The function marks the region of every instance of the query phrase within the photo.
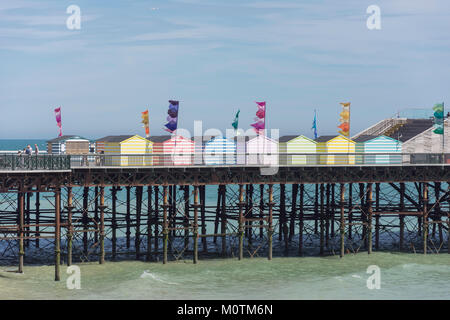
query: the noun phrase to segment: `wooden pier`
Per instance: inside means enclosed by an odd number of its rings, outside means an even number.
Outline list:
[[[0,171],[0,261],[4,264],[18,263],[18,271],[23,272],[23,264],[36,258],[46,259],[45,251],[55,264],[55,280],[60,280],[60,265],[96,260],[101,264],[108,260],[133,259],[166,263],[171,260],[190,259],[195,263],[209,257],[235,257],[239,259],[264,256],[271,260],[274,255],[290,256],[344,254],[365,251],[393,250],[426,254],[450,252],[449,228],[450,224],[450,172],[448,164],[369,165],[279,166],[273,174],[264,174],[261,167],[240,165],[224,166],[144,166],[140,167],[64,166],[71,161],[58,159],[60,165],[45,169],[31,168]]]

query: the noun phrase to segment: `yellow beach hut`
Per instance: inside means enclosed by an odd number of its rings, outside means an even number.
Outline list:
[[[320,164],[334,165],[351,164],[355,164],[355,155],[347,155],[350,153],[355,153],[356,142],[346,137],[341,135],[335,136],[321,136],[316,139],[317,145],[317,151],[320,155]],[[341,153],[344,155],[339,155]]]
[[[147,166],[152,165],[152,153],[153,143],[150,141],[138,135],[119,135],[115,136],[109,136],[96,140],[97,152],[105,154],[105,160],[104,158],[105,165],[116,166]]]
[[[302,165],[317,164],[317,142],[302,135],[297,136],[295,135],[287,135],[279,138],[279,150],[280,164],[291,165]],[[292,153],[303,153],[306,155],[292,155]]]

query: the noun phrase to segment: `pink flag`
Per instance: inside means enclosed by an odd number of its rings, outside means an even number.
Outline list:
[[[260,134],[260,130],[261,131],[265,130],[265,112],[266,102],[256,102],[255,100],[258,109],[256,113],[255,123],[254,123],[250,125],[255,129],[256,133]]]
[[[61,113],[61,107],[54,109],[57,125],[59,128],[59,135],[57,136],[61,137],[62,135],[62,130]]]

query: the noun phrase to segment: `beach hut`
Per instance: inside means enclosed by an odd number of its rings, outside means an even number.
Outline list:
[[[289,135],[280,137],[279,142],[279,154],[280,164],[289,165],[308,165],[317,164],[317,157],[316,153],[317,149],[317,142],[302,135],[297,136],[295,135]],[[293,153],[306,153],[309,155],[289,155]]]
[[[240,135],[233,137],[233,141],[236,146],[236,164],[241,165],[245,165],[247,160],[246,151],[247,153],[247,142],[251,139],[255,138],[257,136],[256,133],[255,134],[249,135]]]
[[[219,165],[228,164],[226,165],[236,164],[236,146],[235,142],[228,139],[222,136],[216,136],[211,139],[205,143],[204,150],[204,163],[207,165]]]
[[[178,135],[173,135],[166,139],[161,138],[162,142],[161,141],[162,149],[163,157],[159,157],[158,161],[158,165],[170,166],[173,165],[193,165],[193,157],[195,149],[194,141],[192,139],[188,138]],[[161,147],[158,146],[158,153],[161,153]]]
[[[80,136],[74,135],[63,135],[63,136],[47,141],[47,154],[85,154],[89,153],[89,147],[90,141]]]
[[[366,153],[363,155],[356,155],[356,164],[390,164],[401,163],[402,143],[398,140],[383,135],[379,136],[361,135],[354,140],[356,143],[356,153]],[[378,154],[373,154],[376,153],[391,153],[386,155]]]
[[[202,136],[195,136],[191,139],[194,141],[195,151],[194,160],[194,164],[199,165],[205,164],[204,155],[204,151],[206,143],[208,142],[217,136],[218,135],[204,135]]]
[[[162,166],[164,165],[164,161],[166,156],[162,155],[164,154],[164,142],[171,139],[171,135],[163,135],[159,136],[151,136],[147,139],[153,143],[152,155],[153,163],[154,166]],[[171,155],[167,155],[168,160],[170,160]]]
[[[105,154],[105,158],[103,160],[105,165],[120,166],[145,166],[152,165],[152,155],[153,143],[150,141],[138,135],[118,135],[116,136],[106,136],[96,141],[97,151]]]
[[[250,139],[246,142],[247,164],[252,165],[278,165],[278,142],[264,135],[259,135]]]
[[[317,153],[320,153],[320,164],[334,165],[337,164],[355,164],[355,155],[348,155],[348,153],[355,153],[356,143],[350,139],[341,135],[335,136],[321,136],[314,140],[317,142]],[[339,155],[339,153],[343,153],[343,155]]]

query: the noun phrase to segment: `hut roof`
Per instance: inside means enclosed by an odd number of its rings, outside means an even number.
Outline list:
[[[379,136],[369,135],[363,135],[359,136],[352,141],[359,142],[365,142],[376,138]]]
[[[307,137],[303,135],[287,135],[279,138],[279,142],[281,143],[288,142],[299,137],[305,138],[306,139],[312,142],[316,142],[316,141]]]
[[[320,136],[314,140],[317,142],[326,142],[338,136],[339,135],[326,135],[322,136]]]
[[[135,135],[115,135],[113,136],[107,136],[96,140],[96,141],[109,142],[120,142],[128,139],[134,136]]]
[[[63,135],[63,136],[52,139],[47,141],[47,143],[52,143],[63,142],[70,139],[77,139],[88,140],[80,136],[74,135]]]
[[[170,135],[161,135],[159,136],[151,136],[147,138],[149,140],[155,143],[158,143],[166,141],[170,139],[171,139],[172,136]]]

